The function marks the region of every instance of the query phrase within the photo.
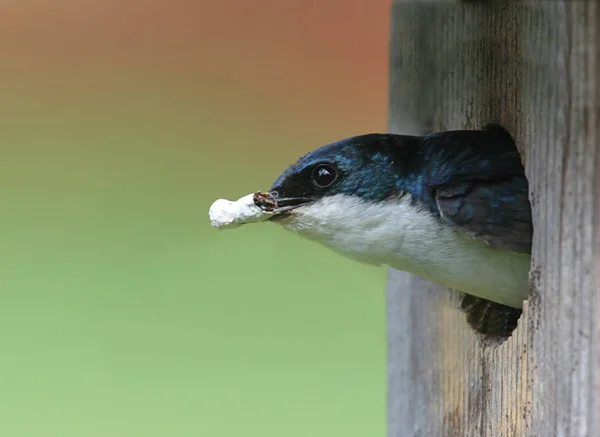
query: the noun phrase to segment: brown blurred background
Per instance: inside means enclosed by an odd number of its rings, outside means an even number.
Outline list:
[[[13,437],[254,436],[373,436],[385,434],[385,271],[355,263],[265,223],[223,233],[210,228],[207,216],[209,204],[218,197],[236,198],[256,189],[267,188],[280,171],[302,154],[322,144],[356,134],[386,130],[388,2],[335,0],[275,1],[8,0],[0,6],[1,159],[0,164],[0,435]]]

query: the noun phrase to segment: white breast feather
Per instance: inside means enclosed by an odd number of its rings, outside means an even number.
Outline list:
[[[515,307],[520,307],[527,294],[530,256],[490,247],[454,229],[430,213],[412,204],[409,196],[384,202],[366,202],[357,197],[338,194],[325,197],[309,205],[296,209],[290,217],[280,222],[285,228],[309,239],[317,241],[353,259],[377,265],[387,265],[397,269],[411,272],[446,286],[477,296]]]

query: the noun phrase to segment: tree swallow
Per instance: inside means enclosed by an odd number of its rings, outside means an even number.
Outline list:
[[[305,155],[283,172],[274,183],[270,192],[278,206],[270,220],[299,235],[318,242],[350,258],[370,264],[387,266],[415,274],[462,292],[462,308],[467,314],[468,323],[477,331],[487,336],[507,338],[516,326],[523,302],[527,297],[533,227],[527,181],[517,148],[508,132],[498,126],[488,126],[480,130],[464,130],[441,132],[421,137],[390,134],[370,134],[352,137],[323,146]]]

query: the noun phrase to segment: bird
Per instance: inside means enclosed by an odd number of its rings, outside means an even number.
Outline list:
[[[487,338],[507,339],[516,327],[528,293],[533,227],[528,183],[518,150],[511,135],[501,125],[491,124],[476,130],[451,130],[421,136],[386,133],[372,133],[350,137],[320,147],[306,154],[282,172],[269,191],[278,205],[269,220],[300,236],[317,242],[352,260],[406,271],[458,291],[461,298],[460,308],[466,313],[467,323],[478,333]]]

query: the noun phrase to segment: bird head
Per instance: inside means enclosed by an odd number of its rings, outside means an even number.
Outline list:
[[[417,149],[411,145],[416,141],[415,137],[381,134],[367,134],[346,139],[323,146],[305,155],[283,172],[272,185],[271,192],[278,205],[278,210],[271,220],[296,233],[346,252],[364,252],[369,244],[376,244],[381,235],[375,235],[389,219],[389,214],[398,200],[405,193],[404,188],[413,177],[409,164],[415,160],[405,159]],[[345,250],[348,246],[354,246],[349,250]]]
[[[402,176],[398,169],[404,164],[400,160],[401,145],[397,144],[400,137],[387,134],[367,134],[342,140],[320,147],[304,156],[281,173],[273,184],[271,190],[281,206],[286,206],[288,212],[335,197],[353,197],[358,200],[380,202],[397,193],[398,183]]]

